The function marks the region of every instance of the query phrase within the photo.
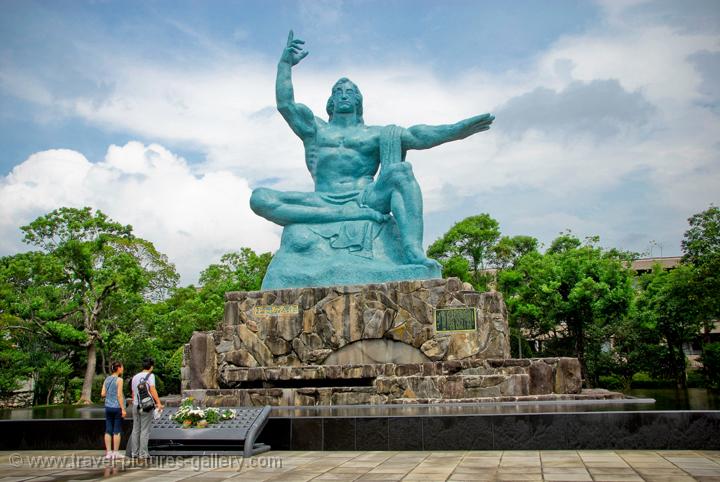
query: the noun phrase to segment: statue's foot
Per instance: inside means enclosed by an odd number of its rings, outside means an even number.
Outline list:
[[[405,253],[409,264],[416,264],[425,266],[431,269],[441,269],[440,263],[434,259],[428,258],[420,248],[405,246]]]

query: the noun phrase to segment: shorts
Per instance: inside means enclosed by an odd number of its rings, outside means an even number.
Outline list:
[[[122,419],[122,415],[121,408],[117,407],[105,407],[105,433],[111,435],[121,434]]]

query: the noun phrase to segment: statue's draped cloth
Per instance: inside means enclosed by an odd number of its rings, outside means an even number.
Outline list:
[[[335,222],[317,226],[312,229],[315,233],[328,240],[332,248],[339,249],[347,249],[352,254],[366,258],[373,258],[373,241],[382,231],[384,224],[379,224],[371,221],[357,220],[351,221]],[[380,133],[380,162],[381,166],[378,179],[382,176],[385,168],[390,165],[404,161],[401,146],[401,128],[395,125],[387,125]],[[318,193],[321,199],[329,204],[338,206],[353,202],[362,207],[367,207],[366,200],[368,194],[374,186],[375,180],[362,190],[339,193]],[[389,212],[389,205],[385,212]]]

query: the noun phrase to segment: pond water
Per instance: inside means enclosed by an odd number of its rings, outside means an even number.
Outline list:
[[[720,390],[693,388],[682,390],[671,388],[644,388],[642,389],[632,389],[624,393],[628,395],[639,398],[651,398],[656,400],[653,410],[720,410]]]
[[[73,406],[59,405],[57,406],[42,407],[7,409],[0,409],[0,419],[24,420],[33,419],[81,419],[104,418],[104,406]]]
[[[682,390],[670,388],[649,388],[647,389],[631,389],[625,394],[640,399],[654,399],[656,403],[633,403],[628,401],[588,402],[577,403],[569,402],[516,403],[508,402],[500,404],[461,404],[455,405],[439,404],[435,407],[422,405],[412,406],[330,407],[276,408],[271,416],[287,416],[287,411],[299,413],[295,415],[316,416],[321,412],[326,415],[332,413],[345,416],[362,412],[365,416],[376,415],[390,411],[396,413],[402,411],[404,416],[412,412],[416,415],[462,414],[479,413],[491,414],[514,413],[540,413],[563,412],[657,410],[655,411],[678,410],[720,410],[720,390],[713,390],[693,388]],[[100,406],[54,406],[18,409],[0,409],[0,420],[57,419],[85,419],[104,418],[104,408]]]

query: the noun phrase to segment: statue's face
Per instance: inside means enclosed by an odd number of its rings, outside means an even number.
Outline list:
[[[354,86],[348,82],[344,82],[335,86],[332,94],[334,107],[334,113],[355,113],[358,100],[358,96]]]

